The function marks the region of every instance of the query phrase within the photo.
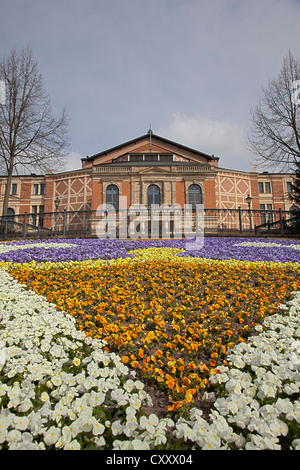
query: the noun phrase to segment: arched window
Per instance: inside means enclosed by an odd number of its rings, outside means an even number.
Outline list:
[[[147,205],[150,206],[154,204],[160,205],[160,190],[159,186],[155,185],[150,185],[147,190]]]
[[[105,203],[108,204],[113,205],[116,211],[120,210],[119,209],[119,188],[115,185],[109,185],[106,189],[106,194]]]
[[[15,213],[14,209],[10,208],[8,208],[7,211],[7,216],[12,217],[14,217]]]
[[[196,204],[202,204],[202,190],[200,186],[196,184],[193,184],[189,186],[188,191],[188,204],[191,204],[193,209],[196,209]]]
[[[7,211],[8,227],[9,229],[13,229],[14,225],[15,210],[11,208],[8,208]]]

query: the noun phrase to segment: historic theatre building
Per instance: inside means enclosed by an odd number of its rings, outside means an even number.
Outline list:
[[[219,164],[219,158],[185,146],[157,135],[150,130],[146,134],[91,156],[83,157],[81,168],[77,170],[58,173],[50,173],[42,175],[15,176],[12,183],[8,214],[12,216],[27,213],[42,217],[44,213],[68,211],[94,211],[103,203],[113,204],[116,209],[125,209],[137,204],[148,206],[155,204],[181,205],[203,203],[205,209],[247,209],[265,211],[293,211],[297,210],[289,198],[292,175],[288,174],[263,172],[259,173],[254,169],[250,172],[222,168]],[[1,186],[1,197],[3,201],[6,180],[3,176],[0,180]]]

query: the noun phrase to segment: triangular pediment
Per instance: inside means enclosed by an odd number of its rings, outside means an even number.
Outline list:
[[[170,172],[170,167],[149,166],[148,166],[145,168],[140,168],[136,167],[135,169],[135,173],[142,175],[151,174],[155,173],[160,174],[164,173],[165,174],[169,174]]]
[[[172,161],[187,163],[209,164],[214,166],[218,166],[218,158],[204,153],[175,142],[169,140],[154,134],[147,134],[145,135],[112,148],[89,157],[82,159],[84,169],[85,168],[97,165],[114,164],[122,161],[127,155],[136,154],[157,154],[161,155],[170,154],[174,156],[174,160]],[[168,170],[162,169],[163,172]]]

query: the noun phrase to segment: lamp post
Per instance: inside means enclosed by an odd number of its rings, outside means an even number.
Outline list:
[[[252,232],[252,225],[251,208],[251,203],[252,199],[249,194],[246,199],[246,201],[248,205],[249,216],[250,228],[250,232]]]
[[[57,231],[58,214],[58,210],[60,201],[58,197],[57,196],[54,202],[55,204],[55,235]]]

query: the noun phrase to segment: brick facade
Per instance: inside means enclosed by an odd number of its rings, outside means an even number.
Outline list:
[[[83,158],[81,169],[57,174],[14,176],[12,184],[14,185],[9,201],[9,213],[20,214],[36,212],[55,212],[55,199],[59,200],[58,211],[81,211],[96,210],[98,206],[106,202],[106,195],[113,185],[119,196],[124,196],[121,200],[128,207],[134,204],[148,205],[148,192],[155,187],[161,204],[178,204],[182,207],[189,202],[191,187],[200,191],[204,208],[217,209],[226,209],[249,208],[246,199],[249,194],[252,198],[251,205],[252,209],[268,209],[289,211],[293,205],[289,198],[289,184],[292,180],[292,174],[259,173],[255,171],[245,172],[220,168],[218,158],[201,152],[152,134],[147,134],[90,157]],[[4,177],[0,177],[0,205],[3,200],[6,181]]]

